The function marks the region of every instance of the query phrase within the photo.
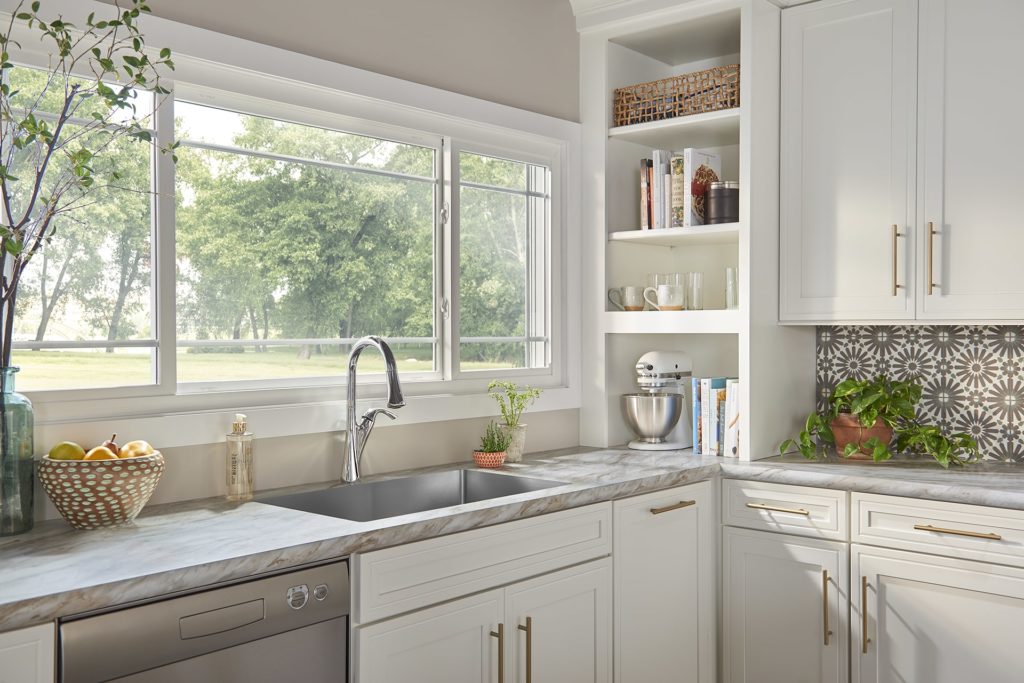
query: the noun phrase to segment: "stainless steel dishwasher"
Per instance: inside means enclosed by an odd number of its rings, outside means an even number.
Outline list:
[[[348,618],[350,605],[348,565],[341,561],[118,610],[66,620],[60,624],[60,680],[64,683],[96,683],[102,681],[141,683],[254,683],[290,681],[309,683],[343,683],[347,682]]]

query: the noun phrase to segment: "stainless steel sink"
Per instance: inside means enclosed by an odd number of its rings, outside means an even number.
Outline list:
[[[564,485],[560,482],[477,470],[451,470],[378,481],[359,482],[316,491],[271,497],[258,500],[263,503],[354,521],[370,521],[514,495]]]

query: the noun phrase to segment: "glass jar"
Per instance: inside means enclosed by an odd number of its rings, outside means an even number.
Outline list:
[[[33,442],[34,418],[31,402],[23,395],[15,392],[15,374],[19,371],[18,367],[0,368],[0,451],[0,536],[8,536],[23,533],[31,529],[33,525],[34,467],[34,446]]]

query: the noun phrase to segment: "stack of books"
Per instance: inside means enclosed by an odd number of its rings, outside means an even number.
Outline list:
[[[691,385],[692,395],[692,426],[693,450],[695,455],[709,455],[729,457],[738,457],[739,412],[738,408],[739,380],[732,378],[719,377],[709,378],[694,378]]]
[[[663,150],[653,150],[651,158],[641,159],[640,187],[641,191],[641,229],[655,229],[703,225],[705,221],[705,194],[711,182],[720,180],[721,168],[721,156],[706,150],[688,148],[679,153]]]

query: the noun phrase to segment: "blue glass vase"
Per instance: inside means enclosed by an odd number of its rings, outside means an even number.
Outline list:
[[[24,533],[32,528],[34,519],[33,507],[34,489],[34,446],[33,442],[34,420],[32,404],[25,396],[14,391],[15,385],[14,377],[19,367],[0,368],[0,537]]]

